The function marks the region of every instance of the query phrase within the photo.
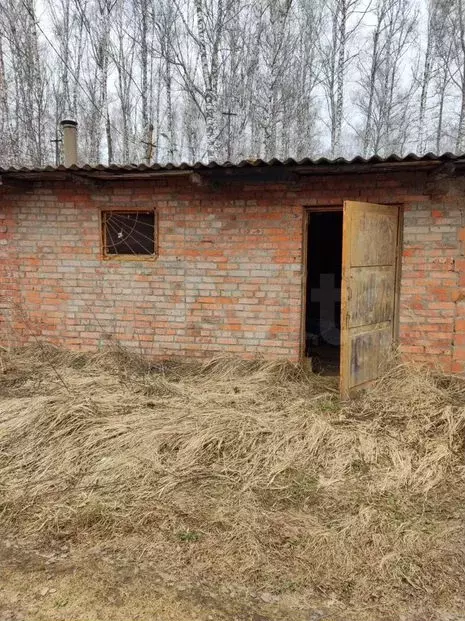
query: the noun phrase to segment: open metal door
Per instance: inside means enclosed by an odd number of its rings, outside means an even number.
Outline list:
[[[340,384],[341,396],[346,399],[355,389],[363,387],[379,377],[383,365],[390,356],[395,336],[395,317],[396,309],[399,232],[399,207],[349,201],[345,201],[343,215],[343,253],[341,303],[341,341]]]

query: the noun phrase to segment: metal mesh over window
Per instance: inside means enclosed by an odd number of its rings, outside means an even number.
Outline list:
[[[109,256],[119,255],[134,256],[149,256],[155,254],[156,242],[156,215],[154,211],[110,211],[103,213],[102,224],[103,222],[103,247],[104,255]]]

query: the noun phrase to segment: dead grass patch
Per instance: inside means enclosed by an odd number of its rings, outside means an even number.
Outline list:
[[[108,540],[123,535],[145,537],[163,558],[175,559],[211,582],[233,581],[273,592],[311,590],[348,603],[391,612],[406,604],[437,606],[450,601],[463,589],[463,552],[465,381],[400,364],[362,398],[347,404],[340,404],[334,380],[306,375],[299,367],[286,363],[247,362],[223,358],[204,364],[161,363],[153,366],[118,349],[94,355],[73,354],[43,346],[1,354],[0,399],[0,502],[3,523],[24,533],[77,539],[85,533]]]

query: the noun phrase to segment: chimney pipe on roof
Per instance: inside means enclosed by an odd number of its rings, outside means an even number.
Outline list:
[[[73,120],[62,120],[60,124],[63,132],[63,142],[64,164],[67,168],[77,164],[77,122]]]

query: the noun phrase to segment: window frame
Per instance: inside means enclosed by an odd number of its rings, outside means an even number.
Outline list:
[[[157,209],[153,207],[136,206],[124,209],[120,208],[117,209],[105,208],[100,209],[100,217],[99,221],[100,229],[100,240],[101,244],[100,253],[102,260],[117,261],[153,261],[157,259],[159,255],[159,219]],[[128,254],[108,253],[106,240],[107,238],[107,215],[116,214],[129,214],[146,213],[153,213],[154,223],[154,252],[150,254]]]

